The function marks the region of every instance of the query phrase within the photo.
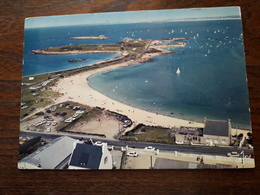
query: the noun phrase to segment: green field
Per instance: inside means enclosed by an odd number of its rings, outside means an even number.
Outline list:
[[[128,140],[136,141],[141,142],[146,142],[163,143],[174,144],[175,142],[173,137],[169,136],[169,133],[170,129],[168,128],[149,126],[141,126],[141,127],[133,131],[127,133],[126,138]]]
[[[101,50],[108,51],[118,51],[120,49],[120,45],[118,44],[100,45],[87,45],[84,44],[80,45],[69,45],[58,47],[52,47],[43,49],[44,51],[51,52],[58,52],[75,51],[103,51]]]
[[[49,52],[59,52],[78,51],[99,51],[97,52],[104,51],[109,51],[113,52],[122,51],[129,51],[127,52],[131,55],[135,55],[140,53],[144,51],[148,42],[148,40],[133,40],[126,43],[121,42],[114,44],[110,44],[90,45],[83,44],[77,45],[69,45],[57,47],[51,47],[43,49],[42,50],[42,51]]]

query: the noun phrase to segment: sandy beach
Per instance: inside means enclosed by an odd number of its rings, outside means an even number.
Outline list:
[[[90,87],[86,79],[93,74],[110,70],[125,66],[127,66],[138,63],[138,61],[133,60],[131,61],[125,62],[101,68],[81,73],[60,79],[54,87],[52,87],[53,90],[63,94],[61,97],[56,99],[54,103],[58,103],[70,100],[94,107],[96,106],[128,116],[132,121],[136,124],[142,123],[146,125],[157,125],[165,127],[191,126],[198,127],[203,127],[203,123],[190,122],[190,121],[175,118],[153,113],[143,110],[126,105],[112,99],[96,91]],[[147,54],[143,55],[141,60],[147,59],[160,54],[155,53],[153,54]]]
[[[204,127],[204,123],[200,123],[171,117],[153,113],[126,105],[122,103],[112,99],[98,92],[91,88],[87,81],[87,78],[92,75],[98,73],[103,72],[121,67],[128,66],[144,61],[153,57],[157,55],[161,55],[161,53],[152,53],[148,54],[145,54],[137,60],[133,60],[116,64],[101,68],[81,73],[60,79],[52,89],[57,92],[63,95],[56,99],[54,103],[58,103],[68,101],[73,101],[93,107],[97,106],[112,111],[128,116],[132,120],[134,125],[141,123],[148,125],[152,125],[166,127],[178,127],[182,126],[197,127]],[[242,133],[246,135],[247,131],[239,129],[232,129],[232,135]]]

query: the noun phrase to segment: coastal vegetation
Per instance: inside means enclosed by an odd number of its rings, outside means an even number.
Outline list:
[[[134,61],[131,63],[140,63],[149,61],[151,55],[158,55],[170,53],[174,53],[163,49],[166,44],[170,44],[169,40],[156,41],[148,40],[125,38],[120,42],[113,44],[87,45],[83,44],[77,45],[68,45],[57,47],[51,47],[38,50],[33,50],[31,54],[56,55],[82,53],[96,53],[117,52],[122,54],[122,56],[94,64],[90,66],[86,66],[78,68],[31,76],[23,77],[22,101],[21,110],[21,117],[22,121],[29,121],[39,119],[45,116],[52,116],[58,123],[51,131],[62,131],[72,133],[89,133],[86,130],[90,123],[95,126],[99,122],[102,117],[115,122],[111,122],[118,128],[123,126],[122,122],[115,118],[119,114],[115,113],[113,117],[109,112],[98,107],[92,107],[67,101],[60,104],[54,104],[55,100],[62,96],[67,95],[51,89],[57,84],[58,80],[78,73],[115,64],[121,62]],[[130,140],[150,142],[167,143],[174,143],[173,137],[169,135],[169,129],[161,127],[144,126],[140,131],[131,131],[127,136],[119,137],[126,140]],[[80,106],[81,108],[85,108],[85,112],[81,114],[70,122],[66,122],[67,119],[75,114],[75,111],[63,107],[61,104],[70,104]],[[46,127],[43,126],[35,127],[29,130],[40,131],[45,131]],[[177,43],[173,43],[172,46],[184,46]],[[66,116],[59,116],[62,112],[66,112]],[[55,112],[50,110],[51,107],[56,107]],[[74,61],[83,60],[81,59],[77,59]],[[41,113],[38,117],[37,113]],[[84,127],[84,129],[78,127]],[[147,56],[143,58],[142,56]],[[70,99],[74,98],[68,97]]]
[[[115,52],[119,50],[120,49],[120,45],[119,44],[115,44],[99,45],[91,45],[82,44],[78,45],[69,45],[58,47],[51,47],[43,49],[42,51],[49,52],[59,52],[76,51],[115,51]]]
[[[174,137],[170,134],[171,129],[158,126],[148,126],[140,124],[135,128],[133,130],[126,133],[126,136],[122,137],[122,140],[128,140],[142,142],[148,142],[161,143],[174,144],[175,142]]]
[[[30,76],[24,76],[22,79],[22,85],[30,85],[43,81],[47,80],[47,79],[52,77],[56,74],[52,73],[45,73],[43,74],[36,75]],[[30,80],[29,78],[32,77],[34,78]]]
[[[47,74],[43,74],[32,76],[27,76],[22,78],[22,93],[21,110],[20,115],[21,119],[36,112],[45,107],[52,104],[56,98],[60,97],[61,94],[58,93],[52,90],[51,91],[51,86],[55,85],[55,84],[60,76],[53,73],[45,73]]]
[[[81,53],[100,53],[105,52],[103,53],[110,52],[128,52],[129,55],[134,55],[139,54],[143,52],[145,52],[148,47],[148,44],[152,41],[148,40],[144,40],[140,39],[135,40],[130,38],[126,38],[121,41],[121,42],[114,44],[102,44],[90,45],[86,44],[72,45],[68,45],[57,47],[52,47],[46,48],[39,50],[34,50],[30,52],[33,54],[56,55],[62,54]]]
[[[54,99],[59,97],[61,95],[51,90],[47,87],[43,87],[45,88],[32,89],[28,88],[23,89],[22,92],[21,112],[20,113],[21,118],[23,118],[33,113],[34,113],[40,109],[52,104]]]

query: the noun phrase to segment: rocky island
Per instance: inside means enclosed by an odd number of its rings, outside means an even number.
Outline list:
[[[81,62],[87,60],[85,59],[71,59],[73,60],[68,60],[68,62]]]
[[[183,47],[187,44],[184,42],[172,42],[177,39],[161,40],[148,40],[136,39],[136,40],[126,37],[120,42],[113,44],[107,44],[89,45],[85,44],[73,45],[68,45],[57,47],[51,47],[38,50],[32,50],[31,52],[32,54],[53,55],[63,55],[83,53],[120,53],[125,56],[132,56],[139,57],[146,53],[158,53],[158,55],[165,54],[173,53],[175,52],[163,49],[169,47]],[[180,38],[177,40],[185,40]]]

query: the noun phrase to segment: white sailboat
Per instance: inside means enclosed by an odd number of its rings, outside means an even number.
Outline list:
[[[180,71],[179,66],[176,72],[176,74],[180,74]]]

